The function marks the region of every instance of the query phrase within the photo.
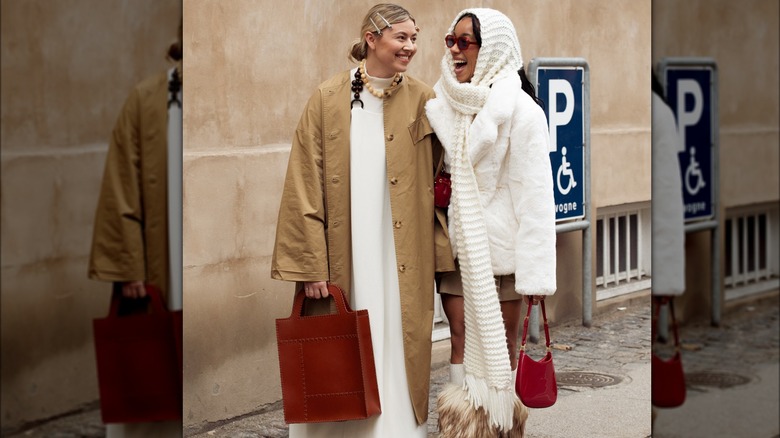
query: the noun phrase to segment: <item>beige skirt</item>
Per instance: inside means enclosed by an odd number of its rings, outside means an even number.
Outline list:
[[[463,296],[463,287],[459,268],[456,262],[456,271],[447,273],[443,275],[437,289],[438,293],[443,294],[447,294],[459,296]],[[514,274],[507,274],[509,275],[495,276],[495,283],[500,302],[522,299],[522,295],[515,292],[515,278]]]

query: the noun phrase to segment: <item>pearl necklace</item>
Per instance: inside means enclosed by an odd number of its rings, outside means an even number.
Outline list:
[[[371,94],[380,99],[383,99],[390,95],[391,90],[399,84],[403,80],[403,76],[399,73],[396,72],[389,88],[382,91],[378,91],[371,86],[369,82],[369,77],[366,72],[365,65],[366,61],[365,59],[360,62],[359,67],[354,76],[355,78],[352,82],[352,91],[354,92],[354,96],[350,106],[354,106],[354,102],[359,102],[363,108],[363,103],[360,99],[360,94],[365,84],[365,87]]]

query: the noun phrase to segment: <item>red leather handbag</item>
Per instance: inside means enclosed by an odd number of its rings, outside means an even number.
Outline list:
[[[137,313],[125,316],[118,316],[121,294],[118,290],[113,293],[108,317],[93,320],[94,340],[99,388],[101,416],[104,423],[124,423],[180,420],[182,416],[182,367],[181,362],[182,346],[181,339],[182,327],[181,310],[173,312],[167,310],[156,287],[147,284],[146,291],[150,298],[151,313]]]
[[[532,304],[528,304],[528,309],[523,326],[523,332],[519,354],[515,391],[525,406],[532,408],[545,408],[554,405],[557,399],[557,386],[550,343],[549,329],[547,320],[544,300],[540,300],[540,304],[544,321],[544,329],[546,340],[546,355],[538,361],[533,360],[526,352],[526,342],[529,320]]]
[[[436,207],[445,208],[449,206],[452,189],[451,188],[451,175],[442,169],[437,175],[434,180],[434,203]]]
[[[655,343],[657,321],[661,306],[668,304],[672,322],[675,346],[675,353],[669,359],[662,359],[653,351],[651,358],[651,400],[653,405],[657,407],[668,408],[680,406],[684,403],[686,396],[686,387],[680,351],[680,345],[673,305],[673,296],[655,296],[654,300],[656,305],[652,323],[652,342]]]
[[[322,422],[362,419],[381,413],[372,346],[368,310],[353,311],[346,302],[342,290],[334,284],[328,284],[328,290],[336,305],[337,313],[327,315],[303,316],[302,311],[306,296],[302,288],[296,293],[290,318],[276,319],[276,329],[281,379],[284,415],[286,423],[299,423]]]

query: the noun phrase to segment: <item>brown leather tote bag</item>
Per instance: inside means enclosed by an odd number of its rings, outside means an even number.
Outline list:
[[[368,310],[353,311],[345,300],[343,292],[337,285],[329,284],[328,289],[336,304],[336,313],[327,315],[303,316],[305,293],[302,288],[296,293],[290,318],[276,319],[276,328],[285,421],[289,423],[325,422],[363,419],[381,413],[372,346]]]

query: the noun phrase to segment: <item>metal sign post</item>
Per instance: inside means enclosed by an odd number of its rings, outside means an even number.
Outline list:
[[[718,155],[719,151],[718,128],[718,96],[717,67],[714,59],[689,57],[663,58],[659,66],[666,97],[675,115],[679,132],[684,140],[685,150],[679,154],[679,160],[685,216],[685,232],[689,233],[711,229],[711,280],[712,298],[711,323],[715,326],[720,325],[721,310],[720,297],[720,246],[718,209],[719,189],[719,174]]]
[[[590,129],[589,68],[586,60],[582,58],[533,58],[528,67],[528,77],[536,89],[537,95],[544,103],[550,135],[550,156],[555,195],[556,231],[560,233],[583,230],[582,245],[582,318],[584,327],[590,327],[592,321],[591,254],[590,199]],[[529,333],[533,342],[537,342],[539,332],[538,309],[533,308]]]

